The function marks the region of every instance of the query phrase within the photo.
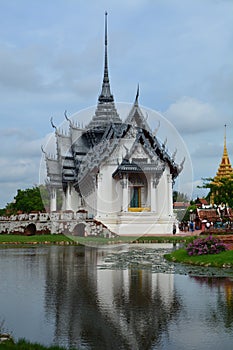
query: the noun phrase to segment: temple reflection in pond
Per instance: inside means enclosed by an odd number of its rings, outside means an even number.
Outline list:
[[[61,344],[64,338],[68,338],[68,345],[84,347],[88,346],[98,349],[143,349],[151,349],[152,345],[158,344],[160,340],[161,329],[166,330],[170,321],[179,313],[181,305],[173,285],[173,275],[165,274],[151,274],[151,271],[134,269],[124,270],[108,270],[95,268],[105,253],[103,251],[81,247],[72,249],[60,249],[59,253],[55,254],[50,250],[47,257],[47,267],[45,307],[48,319],[53,318],[55,322],[54,342]]]

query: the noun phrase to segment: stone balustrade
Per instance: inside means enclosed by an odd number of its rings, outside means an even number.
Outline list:
[[[12,215],[9,217],[0,216],[0,234],[23,234],[27,235],[52,233],[53,234],[63,234],[61,233],[69,234],[77,236],[86,236],[90,235],[95,236],[100,236],[111,237],[115,235],[103,225],[98,222],[94,220],[87,219],[87,214],[84,212],[79,212],[66,211],[62,212],[40,213],[35,213]]]

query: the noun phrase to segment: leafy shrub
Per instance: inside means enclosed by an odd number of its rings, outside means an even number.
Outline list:
[[[223,251],[224,251],[228,250],[227,245],[222,242],[217,238],[215,238],[210,235],[211,236],[209,236],[205,238],[198,238],[193,241],[193,242],[188,244],[186,249],[188,253],[188,255],[192,256],[194,255],[213,254],[217,254]]]

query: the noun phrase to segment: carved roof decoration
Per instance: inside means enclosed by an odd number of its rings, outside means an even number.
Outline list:
[[[151,129],[147,122],[146,118],[144,116],[142,111],[139,106],[138,99],[139,95],[139,91],[138,89],[137,94],[135,100],[135,101],[131,110],[129,113],[128,117],[126,118],[125,123],[128,124],[139,127],[148,131],[151,132]]]
[[[152,163],[142,162],[137,162],[133,160],[132,161],[128,160],[130,159],[124,158],[122,162],[117,168],[112,175],[113,178],[123,178],[123,174],[128,174],[126,175],[141,173],[146,174],[150,174],[152,173],[157,179],[161,179],[160,178],[163,173],[165,169],[166,164],[161,162],[156,161]]]
[[[71,147],[72,145],[70,135],[66,135],[58,133],[56,133],[57,147],[57,152],[59,157],[63,158],[70,157],[68,156],[72,157]]]
[[[48,178],[47,182],[54,187],[61,187],[62,178],[61,173],[61,169],[60,164],[56,158],[49,156],[44,152],[45,153],[45,157],[47,173]]]

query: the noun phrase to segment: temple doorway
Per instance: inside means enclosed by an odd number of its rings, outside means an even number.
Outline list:
[[[141,187],[135,186],[133,186],[131,192],[132,190],[131,196],[130,207],[133,208],[137,208],[141,207]]]

